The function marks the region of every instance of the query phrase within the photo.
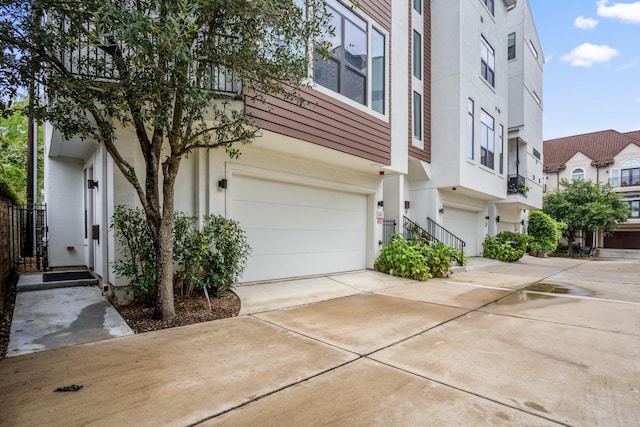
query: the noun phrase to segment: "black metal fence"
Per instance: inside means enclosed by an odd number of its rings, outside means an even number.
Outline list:
[[[391,242],[392,236],[397,233],[397,223],[395,219],[383,219],[383,233],[382,244],[386,245]]]
[[[48,233],[46,205],[38,205],[13,205],[11,219],[12,225],[11,229],[13,244],[13,252],[12,257],[14,265],[18,271],[44,271],[48,269],[48,255],[47,251]]]
[[[453,248],[462,255],[464,252],[465,242],[443,227],[431,219],[427,217],[427,226],[426,230],[428,234],[438,241],[443,243]]]

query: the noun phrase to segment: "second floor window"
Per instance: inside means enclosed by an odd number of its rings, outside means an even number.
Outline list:
[[[330,57],[325,61],[319,54],[315,55],[313,67],[313,75],[315,83],[344,96],[360,104],[367,106],[380,113],[385,114],[385,86],[386,54],[385,35],[373,27],[370,28],[369,23],[335,0],[327,0],[327,10],[331,15],[331,26],[335,29],[333,35],[327,35],[330,46]],[[369,55],[369,47],[371,47],[371,59]]]
[[[495,86],[495,51],[483,36],[481,39],[481,75],[491,86]]]
[[[422,0],[413,0],[413,7],[415,11],[419,14],[423,13],[422,12]]]
[[[481,139],[480,143],[481,157],[481,164],[492,169],[494,168],[495,137],[494,118],[488,114],[483,110],[481,114]]]
[[[621,166],[621,186],[640,186],[640,160],[635,159],[631,159],[623,162]]]
[[[573,181],[580,180],[584,180],[585,178],[585,171],[581,168],[576,168],[578,169],[574,169],[571,175],[572,182]]]

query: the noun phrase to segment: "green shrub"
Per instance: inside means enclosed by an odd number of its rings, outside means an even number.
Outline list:
[[[447,275],[453,262],[459,255],[453,248],[438,242],[431,242],[425,239],[417,238],[413,240],[406,240],[401,234],[393,235],[392,241],[382,249],[374,267],[377,271],[394,274],[394,276],[424,281],[434,277],[443,277]]]
[[[208,215],[204,217],[202,230],[197,229],[197,219],[182,212],[175,212],[172,231],[173,245],[173,260],[177,267],[174,273],[174,280],[179,279],[186,282],[192,287],[200,287],[210,289],[214,295],[219,296],[231,289],[244,270],[251,249],[247,242],[245,233],[236,222],[217,215]],[[111,225],[120,244],[120,258],[114,261],[113,268],[119,276],[128,278],[136,298],[147,305],[153,305],[156,293],[156,260],[153,237],[142,209],[116,205]]]
[[[548,215],[541,211],[531,211],[528,220],[528,234],[531,238],[531,250],[540,251],[547,253],[555,251],[561,236],[561,225],[554,220]]]
[[[195,218],[192,224],[180,224],[184,229],[184,236],[181,240],[181,247],[178,251],[177,262],[182,267],[179,273],[182,279],[187,281],[190,285],[209,289],[217,296],[223,295],[234,286],[245,268],[251,249],[247,242],[245,233],[237,222],[218,215],[206,215],[204,219],[202,230],[198,231],[195,227]]]
[[[482,244],[483,248],[483,257],[508,262],[516,261],[523,257],[530,237],[526,235],[512,232],[504,231],[495,236],[496,237],[487,236]],[[511,242],[514,242],[513,246]]]
[[[129,278],[129,285],[133,288],[134,298],[149,306],[154,303],[156,291],[156,260],[153,237],[144,213],[141,209],[118,205],[114,210],[110,225],[121,246],[119,252],[121,256],[113,262],[113,267],[118,276]]]

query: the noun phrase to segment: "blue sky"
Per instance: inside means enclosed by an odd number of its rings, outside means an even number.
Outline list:
[[[609,129],[625,132],[640,130],[640,1],[590,0],[529,0],[545,57],[543,102],[544,110],[544,140]]]

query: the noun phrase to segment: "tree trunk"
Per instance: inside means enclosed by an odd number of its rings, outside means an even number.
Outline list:
[[[157,299],[155,309],[155,317],[165,320],[169,320],[175,317],[174,297],[173,288],[173,249],[172,228],[173,208],[170,213],[165,205],[162,218],[158,232],[158,240],[156,248],[156,267]]]

